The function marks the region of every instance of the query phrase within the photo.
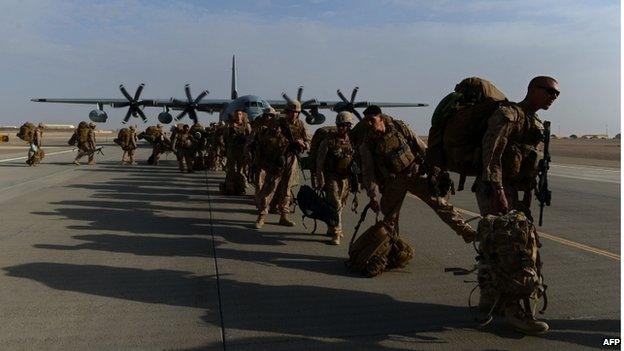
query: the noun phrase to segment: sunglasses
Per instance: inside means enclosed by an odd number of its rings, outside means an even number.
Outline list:
[[[557,90],[557,89],[550,87],[538,86],[538,88],[545,90],[549,95],[553,95],[556,97],[558,97],[560,95],[560,91]]]

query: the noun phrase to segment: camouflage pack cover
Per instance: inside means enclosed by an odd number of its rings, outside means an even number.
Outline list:
[[[132,134],[129,128],[123,128],[119,130],[118,135],[113,141],[120,146],[125,150],[131,147],[132,143]]]
[[[89,140],[89,135],[91,130],[88,124],[86,123],[82,124],[84,123],[81,122],[78,127],[76,132],[76,136],[78,144],[86,144]]]
[[[349,246],[349,259],[346,265],[351,269],[361,273],[369,277],[373,277],[382,273],[386,270],[405,267],[413,257],[414,252],[410,245],[405,241],[384,221],[379,221],[360,236]]]
[[[431,122],[431,126],[428,136],[427,163],[431,165],[466,175],[476,175],[479,170],[481,154],[480,148],[483,135],[487,126],[487,120],[500,105],[507,101],[506,96],[490,82],[484,79],[476,77],[463,79],[455,88],[455,91],[449,94],[441,100],[434,111]]]
[[[20,127],[18,134],[17,132],[17,137],[25,141],[30,143],[33,142],[35,129],[36,127],[33,123],[27,122]]]
[[[146,128],[146,130],[138,135],[137,136],[138,139],[142,139],[145,140],[151,144],[154,144],[156,140],[160,139],[160,138],[163,134],[161,130],[156,126],[150,126]]]
[[[543,278],[541,273],[542,265],[538,249],[541,246],[536,228],[524,213],[514,210],[503,216],[489,215],[480,220],[478,227],[479,255],[480,261],[487,273],[484,278],[479,280],[481,289],[490,289],[498,292],[503,299],[539,299],[544,295],[546,287],[543,282]]]

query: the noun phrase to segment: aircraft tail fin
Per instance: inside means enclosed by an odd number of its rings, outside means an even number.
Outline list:
[[[237,84],[236,64],[235,55],[233,55],[232,60],[232,66],[231,87],[231,99],[238,99]]]

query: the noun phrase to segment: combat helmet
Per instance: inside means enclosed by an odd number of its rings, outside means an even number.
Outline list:
[[[271,115],[276,116],[277,114],[276,110],[272,107],[268,107],[263,110],[263,114],[267,115]]]
[[[353,122],[353,114],[347,111],[341,111],[341,112],[337,114],[335,122],[336,125],[347,124],[352,124]]]
[[[288,101],[287,99],[286,110],[287,111],[301,112],[301,103],[298,101],[289,99]]]

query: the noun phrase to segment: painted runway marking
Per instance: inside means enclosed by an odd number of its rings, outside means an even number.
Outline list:
[[[551,168],[549,174],[556,177],[568,178],[592,181],[620,184],[620,169],[608,169],[595,167],[585,166],[551,164]]]
[[[24,160],[28,158],[28,156],[24,156],[20,157],[7,159],[0,159],[0,163],[4,163],[19,160]],[[46,153],[46,156],[51,156],[61,154],[70,153],[68,152],[72,152],[75,150],[65,150],[63,151],[54,152],[50,153]]]

